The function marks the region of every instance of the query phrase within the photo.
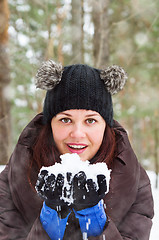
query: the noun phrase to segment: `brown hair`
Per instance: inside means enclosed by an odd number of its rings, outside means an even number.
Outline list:
[[[39,135],[33,147],[33,160],[36,162],[39,169],[43,166],[49,166],[54,164],[54,163],[59,161],[59,155],[60,155],[57,148],[53,138],[51,126],[52,125],[48,123],[46,126],[45,124]]]
[[[112,168],[113,160],[115,152],[115,133],[112,127],[111,129],[108,124],[107,126],[106,124],[106,128],[104,134],[102,143],[98,151],[94,157],[90,160],[90,163],[103,162],[105,162],[110,170]]]
[[[34,186],[36,182],[37,176],[38,173],[42,166],[50,166],[54,164],[59,161],[60,161],[59,157],[60,155],[57,148],[53,138],[51,126],[51,124],[47,123],[49,124],[44,125],[37,138],[32,148],[32,159],[31,159],[28,171],[28,179],[30,184]]]

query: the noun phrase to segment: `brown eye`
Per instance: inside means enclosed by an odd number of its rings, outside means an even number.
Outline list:
[[[88,119],[85,121],[89,124],[93,124],[97,121],[94,119]]]
[[[61,122],[66,123],[70,123],[72,121],[68,118],[63,118],[62,117]]]

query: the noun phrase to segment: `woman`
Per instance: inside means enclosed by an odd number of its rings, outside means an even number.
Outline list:
[[[36,77],[36,86],[43,89],[47,90],[44,106],[43,113],[37,115],[28,125],[24,130],[21,135],[9,162],[0,176],[0,239],[6,240],[13,239],[24,240],[64,239],[79,240],[83,239],[114,240],[127,239],[136,240],[148,240],[152,223],[153,211],[153,203],[150,182],[146,173],[139,163],[130,145],[127,134],[120,124],[113,119],[113,108],[111,95],[122,89],[125,83],[127,76],[122,68],[115,66],[102,70],[79,64],[63,67],[51,60],[44,63],[38,71]],[[48,166],[52,165],[56,162],[60,162],[59,156],[65,153],[77,153],[83,161],[89,160],[91,164],[99,162],[105,162],[111,171],[110,189],[108,194],[104,195],[104,190],[107,186],[102,187],[102,194],[96,194],[96,188],[92,188],[96,196],[91,198],[86,196],[87,202],[84,198],[85,207],[77,200],[73,208],[62,202],[58,191],[60,185],[57,178],[56,181],[57,190],[54,194],[55,198],[49,199],[53,204],[48,203],[40,198],[35,189],[35,184],[38,191],[41,183],[46,178],[44,171],[39,177],[38,183],[37,181],[39,172],[42,166]],[[75,187],[75,200],[81,195]],[[79,180],[78,176],[74,179],[73,186]],[[89,221],[89,228],[86,227],[86,217]],[[60,206],[59,212],[56,206]],[[99,213],[96,217],[98,207]]]

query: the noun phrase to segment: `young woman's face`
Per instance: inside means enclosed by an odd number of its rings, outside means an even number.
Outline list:
[[[100,114],[94,111],[90,110],[68,110],[58,114],[52,119],[51,124],[54,140],[58,149],[60,154],[71,153],[77,153],[83,161],[91,159],[97,152],[102,142],[105,129],[106,125],[105,121]]]

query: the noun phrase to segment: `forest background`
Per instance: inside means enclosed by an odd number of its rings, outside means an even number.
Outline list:
[[[21,132],[31,119],[38,113],[42,111],[42,106],[45,94],[44,91],[36,89],[34,83],[34,77],[38,68],[43,61],[51,58],[65,65],[77,63],[84,63],[99,68],[103,68],[113,64],[121,65],[128,74],[128,80],[125,89],[113,97],[114,107],[114,118],[120,122],[126,129],[135,152],[139,160],[146,170],[150,170],[155,171],[157,177],[159,170],[159,72],[159,0],[71,0],[45,0],[41,1],[37,0],[0,0],[0,164],[6,164],[10,155],[14,148]]]

